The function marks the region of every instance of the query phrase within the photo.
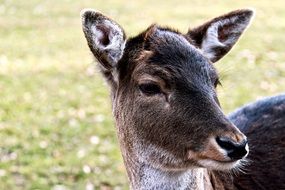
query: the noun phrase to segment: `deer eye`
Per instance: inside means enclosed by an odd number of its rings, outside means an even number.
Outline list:
[[[144,84],[140,84],[139,87],[140,91],[147,95],[152,95],[159,94],[161,93],[161,89],[159,85],[151,83],[146,83]]]

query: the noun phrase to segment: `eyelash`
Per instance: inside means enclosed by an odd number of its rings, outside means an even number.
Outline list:
[[[222,86],[222,85],[219,79],[216,79],[214,83],[214,86],[217,87],[218,85]]]

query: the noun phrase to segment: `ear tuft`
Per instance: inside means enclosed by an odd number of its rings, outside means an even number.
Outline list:
[[[251,9],[243,9],[234,11],[222,16],[215,18],[208,22],[188,32],[188,34],[196,43],[200,48],[206,57],[207,57],[213,62],[217,61],[230,51],[233,46],[238,40],[249,24],[255,12]]]

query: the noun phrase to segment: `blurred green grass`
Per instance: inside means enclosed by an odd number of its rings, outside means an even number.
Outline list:
[[[16,189],[51,189],[56,190],[79,189],[108,189],[107,186],[117,189],[128,189],[126,176],[116,137],[108,94],[108,88],[97,70],[82,33],[79,13],[81,9],[88,7],[97,9],[113,18],[123,26],[129,36],[135,35],[153,22],[177,28],[184,32],[190,27],[194,27],[208,19],[238,8],[251,7],[255,8],[257,13],[252,25],[229,55],[217,64],[222,80],[223,86],[219,88],[220,99],[226,114],[246,102],[285,91],[285,4],[283,0],[270,1],[260,0],[223,1],[219,0],[146,1],[86,0],[81,1],[69,0],[58,1],[54,0],[45,1],[35,0],[24,1],[16,0],[0,0],[0,190]]]

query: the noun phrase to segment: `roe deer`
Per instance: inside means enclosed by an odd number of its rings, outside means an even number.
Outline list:
[[[215,89],[219,82],[219,78],[213,64],[225,55],[237,41],[250,22],[254,11],[246,9],[234,11],[222,16],[215,18],[208,22],[183,34],[173,29],[152,25],[139,35],[127,40],[124,30],[113,20],[96,11],[89,9],[84,9],[81,14],[84,33],[91,51],[100,64],[100,69],[110,86],[113,110],[120,147],[130,182],[131,189],[250,189],[284,189],[285,170],[284,157],[284,144],[285,140],[281,132],[285,132],[284,121],[284,96],[269,107],[271,111],[263,111],[263,105],[259,108],[253,108],[252,113],[248,113],[251,107],[238,111],[228,119],[221,110]],[[252,163],[247,169],[249,175],[242,173],[236,177],[231,176],[227,172],[242,166],[248,153],[248,139],[240,130],[244,132],[256,150],[250,154]],[[257,122],[247,118],[253,117],[256,112]]]

